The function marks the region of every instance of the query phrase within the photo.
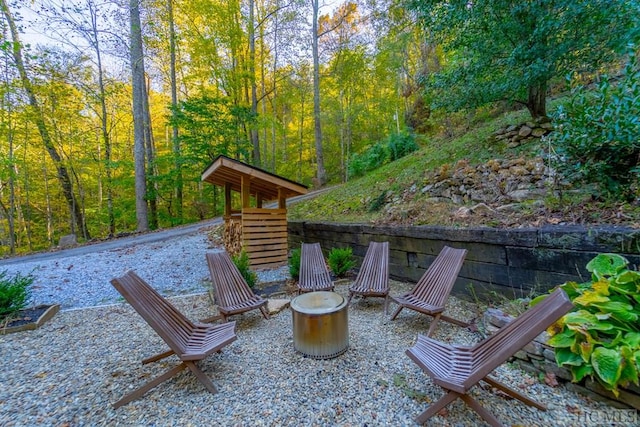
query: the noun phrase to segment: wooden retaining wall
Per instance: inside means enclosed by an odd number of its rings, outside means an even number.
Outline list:
[[[341,224],[293,221],[288,223],[290,248],[299,247],[301,242],[320,242],[326,256],[331,248],[351,246],[360,265],[370,241],[390,241],[390,274],[394,279],[416,282],[444,245],[468,249],[468,254],[452,293],[459,296],[469,296],[472,291],[480,297],[494,291],[510,298],[530,295],[531,291],[544,292],[567,281],[587,281],[590,275],[585,268],[586,264],[599,253],[610,252],[622,254],[637,268],[640,264],[640,230],[620,227],[607,227],[589,228],[578,226],[550,226],[537,229],[532,228],[507,230],[486,228],[461,229],[427,226],[403,227],[376,226],[364,224]]]

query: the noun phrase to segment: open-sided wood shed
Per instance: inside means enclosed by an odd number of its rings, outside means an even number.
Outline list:
[[[287,263],[288,241],[287,234],[286,199],[307,193],[307,187],[303,185],[239,161],[220,155],[206,169],[201,176],[201,180],[224,188],[225,208],[224,216],[225,224],[225,242],[228,252],[235,255],[242,247],[246,251],[253,267],[267,268]],[[232,209],[231,191],[240,192],[241,211]],[[275,208],[263,208],[263,203],[277,201]]]

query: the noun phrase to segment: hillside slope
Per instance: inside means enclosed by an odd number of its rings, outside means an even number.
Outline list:
[[[453,137],[440,136],[420,141],[422,149],[407,156],[330,190],[313,199],[293,204],[289,210],[289,219],[298,220],[409,225],[440,225],[460,227],[477,226],[510,227],[542,226],[546,224],[612,224],[640,227],[640,208],[636,205],[596,201],[588,187],[577,188],[567,181],[547,154],[550,147],[545,138],[531,138],[515,144],[499,136],[509,125],[526,123],[527,117],[524,112],[512,112],[479,123]]]

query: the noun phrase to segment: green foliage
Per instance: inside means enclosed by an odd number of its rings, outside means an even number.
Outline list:
[[[384,191],[378,196],[372,200],[368,207],[368,212],[376,212],[380,210],[384,205],[386,200],[387,192],[388,191]]]
[[[296,248],[291,251],[290,257],[288,261],[289,267],[289,271],[291,276],[294,280],[298,280],[299,278],[301,259],[301,248]]]
[[[409,133],[397,133],[399,134],[394,134],[389,137],[387,145],[389,154],[389,160],[394,161],[399,159],[419,149],[419,147],[417,144],[413,135]]]
[[[353,260],[353,255],[352,250],[349,246],[344,248],[332,248],[329,254],[328,259],[328,263],[329,267],[334,274],[338,277],[344,277],[347,272],[355,266],[355,260]]]
[[[638,37],[638,3],[619,0],[574,1],[570,0],[525,2],[510,0],[499,0],[480,2],[429,0],[412,0],[410,4],[425,28],[429,29],[437,44],[448,54],[446,63],[441,71],[425,76],[423,82],[435,107],[453,110],[483,105],[500,100],[510,100],[526,105],[532,114],[544,111],[531,111],[535,104],[543,108],[544,100],[548,84],[556,78],[583,68],[588,64],[593,70],[617,57],[627,43]]]
[[[372,146],[371,146],[364,152],[360,154],[353,154],[348,166],[348,173],[351,178],[362,176],[367,172],[378,168],[387,162],[389,155],[386,145],[382,143],[378,143]]]
[[[18,273],[12,277],[7,277],[7,270],[0,272],[0,320],[9,317],[25,307],[30,297],[30,291],[29,287],[35,279],[30,275],[24,276]]]
[[[232,260],[238,269],[250,288],[253,288],[257,282],[257,275],[254,271],[250,269],[250,261],[248,255],[243,249],[238,255],[232,256]]]
[[[598,184],[600,195],[607,197],[622,197],[630,202],[637,196],[640,171],[640,71],[636,57],[631,49],[623,78],[617,85],[612,85],[606,76],[599,82],[596,90],[588,90],[581,86],[575,90],[567,105],[559,107],[553,116],[558,131],[551,135],[551,142],[555,145],[565,171],[565,175],[577,181]]]
[[[594,377],[607,389],[618,395],[618,387],[633,383],[638,385],[638,372],[640,365],[640,272],[628,269],[628,261],[622,256],[615,254],[600,254],[587,264],[587,270],[592,274],[592,281],[585,283],[568,282],[560,286],[574,303],[575,309],[556,322],[548,331],[552,336],[548,343],[555,348],[557,364],[571,370],[574,382],[578,382],[587,376]]]
[[[388,163],[399,159],[419,149],[414,136],[409,133],[399,133],[391,135],[385,139],[371,146],[361,154],[353,154],[349,162],[348,167],[349,177],[353,178],[362,176],[368,172],[376,169]]]

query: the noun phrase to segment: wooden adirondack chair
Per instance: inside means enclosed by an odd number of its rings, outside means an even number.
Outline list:
[[[361,267],[355,280],[349,288],[348,304],[354,295],[360,295],[364,297],[385,297],[384,311],[387,315],[387,311],[389,294],[389,247],[388,242],[370,242]]]
[[[175,354],[182,362],[168,371],[125,396],[114,404],[115,409],[140,397],[151,389],[187,368],[194,373],[200,382],[212,393],[216,393],[216,388],[208,377],[195,363],[218,351],[236,339],[235,328],[235,322],[215,325],[192,322],[188,319],[148,284],[132,271],[128,271],[124,276],[112,279],[111,283],[143,318],[169,346],[169,350],[143,360],[143,364],[154,362]]]
[[[432,335],[440,319],[462,326],[467,326],[467,324],[458,320],[442,315],[447,300],[467,254],[467,250],[445,246],[415,286],[409,293],[390,298],[399,305],[390,320],[394,320],[403,308],[408,308],[434,317],[429,328],[427,335]]]
[[[425,372],[431,377],[434,383],[442,387],[447,392],[444,396],[430,406],[415,419],[421,425],[455,399],[460,398],[492,426],[502,426],[498,419],[468,394],[469,390],[481,380],[530,406],[546,411],[544,406],[488,376],[495,369],[532,340],[572,308],[572,304],[563,290],[557,289],[552,294],[491,336],[472,347],[452,346],[435,340],[423,335],[419,335],[416,344],[405,353]]]
[[[269,319],[269,315],[266,307],[268,301],[252,291],[236,266],[226,252],[211,252],[206,254],[206,258],[214,290],[215,299],[223,322],[227,322],[229,316],[245,312],[256,309],[260,310],[265,319]],[[204,321],[211,320],[206,318]]]
[[[306,292],[317,291],[334,291],[334,286],[319,243],[302,243],[301,248],[301,260],[298,285],[298,294]]]

